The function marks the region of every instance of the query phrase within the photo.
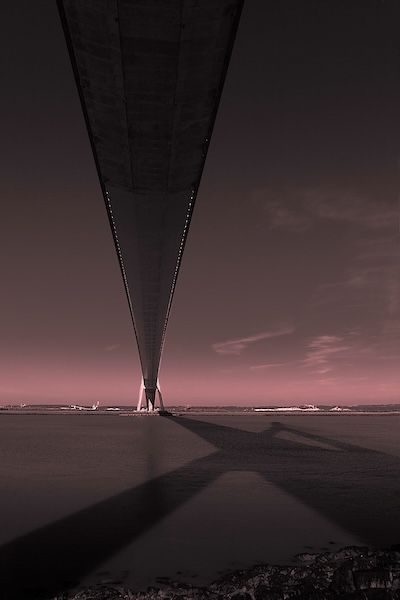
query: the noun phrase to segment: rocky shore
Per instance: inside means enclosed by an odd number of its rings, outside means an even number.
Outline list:
[[[379,600],[400,599],[400,545],[396,545],[389,550],[371,550],[367,547],[347,547],[335,552],[328,552],[321,554],[301,554],[296,557],[297,565],[277,566],[261,564],[249,570],[242,570],[227,574],[207,587],[193,587],[187,584],[167,580],[161,588],[153,587],[144,592],[135,592],[119,587],[102,587],[84,590],[74,595],[62,594],[52,600],[225,600],[285,600],[289,599],[304,600]]]

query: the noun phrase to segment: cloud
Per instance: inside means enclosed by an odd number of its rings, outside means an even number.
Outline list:
[[[340,378],[336,377],[325,377],[318,379],[315,383],[319,385],[326,386],[330,386],[338,384],[341,381]]]
[[[393,234],[392,236],[386,234],[383,236],[379,236],[371,238],[358,240],[356,243],[357,254],[356,258],[361,261],[365,261],[383,264],[389,264],[398,263],[400,256],[399,236]]]
[[[397,339],[400,341],[400,318],[396,318],[398,319],[394,319],[386,320],[383,322],[382,333],[386,338],[390,338]]]
[[[373,348],[377,357],[382,360],[391,360],[396,358],[400,359],[400,317],[393,317],[391,314],[390,317],[384,320],[381,324],[380,330],[375,337],[373,341]]]
[[[113,344],[115,345],[111,345],[104,348],[104,351],[108,352],[113,351],[120,347],[120,344]]]
[[[269,216],[270,224],[271,229],[282,229],[297,233],[301,233],[307,230],[311,227],[313,221],[310,215],[302,209],[301,202],[290,202],[291,198],[282,198],[276,199],[266,200],[265,204],[265,208]]]
[[[365,227],[369,229],[384,229],[396,226],[398,219],[398,210],[394,203],[386,200],[378,200],[364,196],[358,194],[348,190],[335,190],[329,191],[313,190],[304,193],[305,208],[312,214],[321,219],[347,222]]]
[[[357,245],[357,250],[355,258],[355,265],[353,268],[353,274],[357,274],[362,277],[362,287],[370,290],[374,289],[381,299],[381,303],[388,314],[393,316],[399,314],[400,310],[400,248],[398,236],[386,236],[376,236],[372,239],[360,241]]]
[[[259,333],[241,338],[213,344],[212,348],[217,354],[232,355],[240,355],[249,345],[265,339],[288,335],[294,332],[294,328],[288,326],[278,329]]]
[[[347,353],[352,349],[352,345],[343,343],[344,341],[343,337],[334,335],[322,335],[311,340],[308,345],[308,351],[304,362],[304,366],[310,369],[313,374],[324,375],[334,370],[334,364],[332,361],[333,358],[337,362],[338,355]]]
[[[342,307],[339,313],[344,317],[348,309],[354,319],[364,322],[366,327],[370,329],[375,328],[387,318],[397,318],[400,314],[400,247],[398,235],[392,231],[378,231],[371,228],[354,237],[347,260],[347,264],[342,271],[340,280],[317,285],[313,300],[313,306],[329,305]],[[359,309],[357,313],[352,310],[355,306]],[[339,314],[335,309],[335,315]]]
[[[297,361],[292,361],[284,363],[270,363],[259,365],[251,366],[250,365],[249,370],[268,370],[266,369],[285,367],[297,364],[303,364],[304,362],[303,360],[299,360]]]
[[[328,221],[345,222],[365,228],[374,230],[391,229],[398,234],[399,226],[399,209],[392,200],[372,198],[347,189],[321,188],[317,187],[312,188],[295,189],[285,187],[275,190],[260,190],[256,192],[256,200],[261,203],[269,218],[269,225],[271,229],[278,229],[301,233],[324,220]]]
[[[400,304],[400,281],[397,276],[396,278],[389,279],[386,281],[387,303],[387,310],[390,315],[394,315],[399,312]]]
[[[376,316],[375,322],[383,317],[397,317],[400,312],[400,282],[399,275],[400,261],[396,264],[384,264],[376,266],[363,266],[355,264],[347,269],[346,278],[335,283],[321,284],[316,288],[314,299],[314,306],[329,305],[341,305],[343,314],[347,307],[356,306],[360,307],[359,317],[365,319],[373,308]]]
[[[361,371],[365,373],[365,369],[376,368],[378,359],[393,359],[400,354],[400,347],[398,334],[400,330],[400,319],[396,330],[388,325],[387,333],[377,332],[375,336],[367,335],[360,329],[350,329],[340,335],[325,335],[317,336],[309,341],[306,351],[306,358],[303,365],[309,372],[318,376],[316,383],[322,383],[331,379],[341,377],[346,373],[352,373],[352,378],[355,382],[356,373]],[[357,378],[361,381],[361,375]]]

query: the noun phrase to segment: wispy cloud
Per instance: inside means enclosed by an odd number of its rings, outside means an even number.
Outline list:
[[[314,382],[317,384],[323,386],[329,386],[336,385],[341,381],[340,378],[336,377],[321,377]]]
[[[295,197],[296,198],[282,196],[278,198],[266,199],[264,205],[269,217],[269,222],[271,229],[282,229],[297,233],[301,233],[309,229],[313,222],[312,215],[303,209],[301,198]]]
[[[276,368],[286,367],[294,365],[300,365],[304,363],[304,360],[299,360],[297,361],[293,361],[282,363],[269,363],[258,365],[251,366],[250,365],[249,370],[266,370]]]
[[[325,219],[349,222],[355,225],[359,225],[371,229],[386,229],[392,227],[394,231],[397,226],[398,212],[397,207],[392,201],[384,200],[379,200],[360,195],[354,192],[347,190],[340,190],[324,191],[316,189],[306,192],[304,197],[306,209],[312,214],[321,219]]]
[[[371,238],[358,240],[356,244],[357,256],[358,260],[372,262],[375,264],[389,264],[398,263],[400,256],[400,251],[399,236],[393,232],[393,235],[375,236]]]
[[[315,383],[321,384],[332,383],[335,379],[338,384],[345,377],[351,376],[353,382],[364,380],[367,376],[359,374],[372,367],[376,367],[378,359],[385,357],[391,358],[399,353],[398,337],[390,352],[387,341],[381,335],[371,336],[358,329],[350,329],[338,335],[322,335],[312,338],[308,343],[303,367],[311,374],[316,376]]]
[[[396,318],[400,313],[400,255],[394,260],[371,266],[364,261],[360,261],[357,255],[353,260],[353,264],[347,268],[343,280],[332,283],[319,284],[316,289],[314,299],[315,305],[341,305],[343,310],[348,306],[358,306],[364,310],[368,310],[373,305],[376,315],[376,319],[389,317]]]
[[[278,329],[266,331],[252,335],[223,342],[213,344],[212,348],[217,354],[232,355],[239,355],[251,344],[267,339],[291,334],[296,330],[290,326],[286,326]]]
[[[356,246],[356,250],[355,261],[353,269],[353,275],[358,274],[362,279],[362,285],[365,289],[376,290],[382,299],[385,310],[388,314],[394,316],[399,314],[400,310],[400,244],[397,235],[377,235],[373,239],[365,240],[361,240]]]
[[[256,192],[256,198],[264,208],[269,218],[269,225],[271,229],[280,229],[300,233],[305,231],[322,220],[328,221],[347,222],[365,228],[375,230],[391,230],[398,233],[399,223],[399,210],[393,199],[380,200],[345,189],[315,188],[300,189],[282,188],[274,190],[260,190]]]
[[[308,345],[308,351],[304,362],[304,366],[310,369],[313,374],[324,375],[334,370],[332,362],[333,357],[337,358],[339,354],[343,355],[352,349],[352,345],[344,343],[343,337],[332,335],[322,335],[311,340]]]
[[[320,334],[304,340],[301,348],[297,346],[297,353],[298,359],[285,362],[267,362],[263,364],[256,364],[248,367],[249,371],[256,373],[274,372],[274,377],[282,377],[282,372],[291,379],[301,372],[306,379],[319,386],[349,385],[349,381],[356,386],[360,382],[369,379],[364,373],[369,373],[370,367],[373,372],[376,367],[384,369],[387,362],[392,361],[398,361],[400,357],[400,318],[386,320],[381,331],[377,328],[373,334],[367,332],[361,327],[350,327],[333,334]]]
[[[388,314],[392,315],[399,313],[400,303],[400,281],[397,276],[396,278],[389,279],[386,281],[387,303]]]
[[[113,351],[120,347],[120,344],[113,344],[115,345],[106,346],[104,349],[104,351],[109,352]]]
[[[373,341],[373,348],[376,355],[379,359],[384,360],[400,359],[400,316],[395,317],[391,315],[382,322],[379,331]]]

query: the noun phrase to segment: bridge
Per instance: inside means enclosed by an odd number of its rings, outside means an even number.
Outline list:
[[[159,382],[160,363],[172,301],[183,253],[244,0],[57,0],[62,23],[120,266],[138,346],[143,378],[139,396],[138,411],[144,403],[148,410],[154,410],[157,392],[161,409],[163,405]]]

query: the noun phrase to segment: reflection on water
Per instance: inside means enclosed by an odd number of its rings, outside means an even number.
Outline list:
[[[357,426],[358,445],[351,444],[341,430],[346,431],[347,417],[328,418],[304,415],[275,422],[273,418],[255,416],[184,418],[122,418],[114,415],[16,416],[8,415],[0,419],[1,480],[6,482],[0,500],[1,558],[11,576],[17,564],[30,564],[30,578],[39,598],[61,587],[108,579],[118,579],[135,588],[147,587],[158,575],[204,583],[216,577],[218,571],[250,565],[259,562],[289,563],[294,554],[311,548],[315,551],[356,543],[383,545],[398,542],[400,535],[393,523],[399,508],[397,483],[400,472],[397,458],[368,447],[368,434],[362,438],[363,417],[350,417]],[[45,577],[47,590],[41,589]]]

